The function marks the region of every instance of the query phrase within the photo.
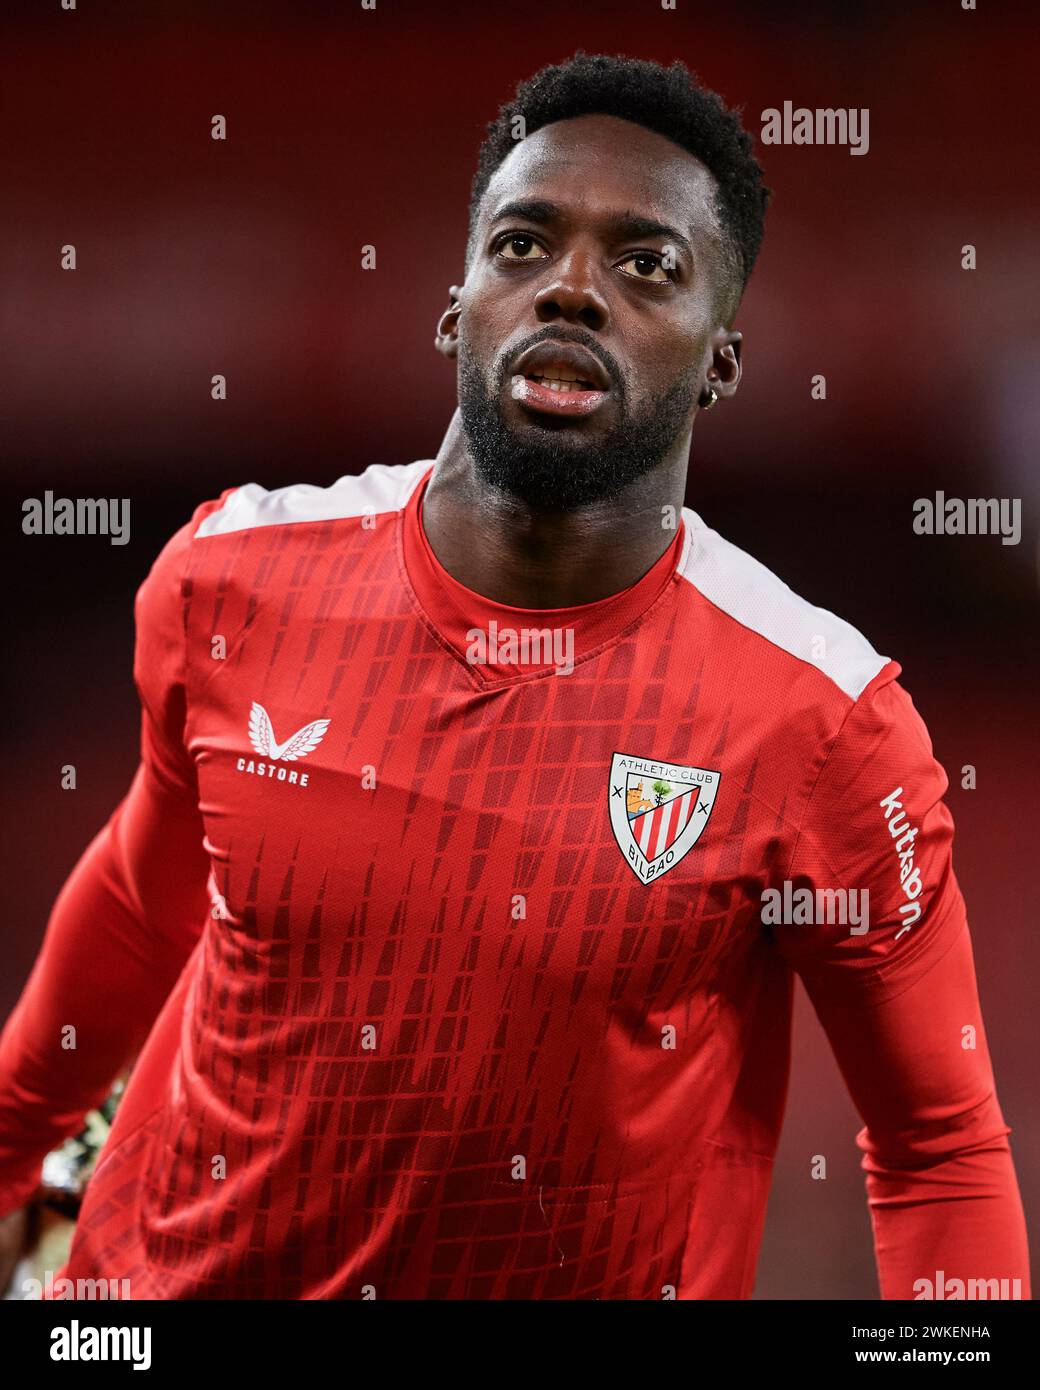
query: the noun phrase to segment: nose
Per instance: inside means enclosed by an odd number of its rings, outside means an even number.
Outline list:
[[[574,248],[555,263],[553,272],[539,288],[535,297],[535,311],[540,322],[548,323],[558,319],[581,324],[590,329],[603,330],[609,319],[608,304],[598,284],[595,259],[590,251]]]

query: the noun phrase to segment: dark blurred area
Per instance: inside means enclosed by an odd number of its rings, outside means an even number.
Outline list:
[[[5,913],[0,1018],[17,999],[62,879],[124,791],[136,761],[137,704],[131,680],[133,594],[162,544],[200,502],[237,483],[326,482],[368,466],[434,456],[455,404],[453,369],[431,345],[451,284],[461,282],[470,183],[485,126],[523,77],[580,49],[686,62],[759,132],[766,107],[869,107],[870,152],[858,158],[841,146],[758,146],[773,197],[763,251],[736,324],[744,333],[745,378],[738,396],[697,423],[687,502],[809,600],[841,614],[898,661],[951,782],[948,800],[958,826],[955,866],[970,909],[983,1010],[1028,1216],[1040,1205],[1035,1096],[1037,681],[1037,518],[1040,501],[1040,312],[1033,86],[1040,21],[1027,7],[943,3],[797,6],[617,3],[570,7],[500,4],[194,3],[82,3],[70,13],[53,4],[5,10],[2,99],[6,154],[0,229],[3,429],[0,475],[13,564],[5,665]],[[758,1298],[875,1298],[877,1290],[852,1108],[820,1027],[800,994],[791,1094],[759,1272]],[[22,500],[59,495],[130,498],[131,542],[22,534]],[[1022,537],[914,535],[912,502],[935,494],[1022,499]],[[828,1155],[827,1182],[810,1181],[812,1155]],[[60,790],[60,767],[77,765],[78,791]],[[211,376],[227,376],[227,401],[211,400]],[[227,140],[210,139],[211,116],[226,116]],[[76,271],[59,268],[64,245],[76,245]],[[810,398],[813,375],[826,376],[827,400]],[[964,245],[977,247],[978,269],[960,268]],[[964,765],[977,768],[977,790],[961,788]],[[361,269],[363,246],[376,247],[377,269]]]

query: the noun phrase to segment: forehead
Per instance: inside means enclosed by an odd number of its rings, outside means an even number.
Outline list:
[[[517,197],[544,197],[577,215],[626,209],[676,226],[694,240],[717,240],[720,230],[714,205],[715,179],[701,161],[665,137],[638,124],[612,116],[595,114],[553,122],[521,140],[494,172],[484,196],[480,215],[483,223],[493,218],[497,206]]]

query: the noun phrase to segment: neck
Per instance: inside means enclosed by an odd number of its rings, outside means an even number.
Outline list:
[[[479,476],[465,438],[460,413],[456,409],[437,455],[435,468],[423,498],[422,525],[439,564],[457,581],[494,602],[533,609],[569,607],[594,602],[628,588],[646,573],[674,540],[684,499],[688,436],[662,464],[611,499],[565,513],[533,512],[521,502],[488,487]],[[670,515],[675,525],[662,524]]]

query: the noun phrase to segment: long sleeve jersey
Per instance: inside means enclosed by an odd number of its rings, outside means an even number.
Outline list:
[[[883,1298],[920,1298],[938,1276],[995,1295],[1029,1285],[1021,1204],[983,1030],[964,904],[953,873],[945,777],[894,663],[835,615],[808,603],[687,508],[660,559],[628,590],[577,608],[528,610],[497,603],[462,586],[440,566],[422,527],[429,459],[342,478],[330,486],[237,487],[204,504],[164,547],[137,596],[134,676],[142,703],[141,764],[128,793],[62,888],[31,976],[0,1040],[0,1214],[35,1188],[41,1160],[135,1059],[128,1087],[84,1201],[65,1276],[127,1279],[134,1298],[749,1298],[788,1086],[794,975],[801,976],[864,1123],[858,1135]]]

